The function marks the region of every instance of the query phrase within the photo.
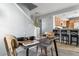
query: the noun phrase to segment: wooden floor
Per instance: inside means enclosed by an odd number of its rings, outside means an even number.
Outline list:
[[[59,56],[79,56],[79,46],[77,47],[74,45],[61,44],[60,42],[57,42],[58,52]],[[32,47],[30,50],[29,55],[32,56],[37,56],[36,52],[36,47]],[[18,53],[20,57],[21,56],[25,56],[26,55],[25,52],[27,51],[24,50]],[[38,56],[44,56],[44,52],[42,55],[40,52],[40,48],[38,52],[40,54]],[[51,56],[50,51],[48,51],[48,56]],[[53,53],[55,57],[55,52],[53,48]]]
[[[60,49],[62,49],[75,52],[79,52],[79,46],[76,46],[75,43],[73,45],[69,45],[64,43],[57,42],[57,47]]]

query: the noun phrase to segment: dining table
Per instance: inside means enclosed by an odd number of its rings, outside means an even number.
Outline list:
[[[18,43],[22,44],[22,46],[25,50],[26,48],[26,56],[29,56],[29,48],[33,47],[34,46],[38,46],[40,44],[40,40],[44,39],[45,38],[47,37],[38,37],[40,38],[36,38],[35,40],[30,40],[18,41]],[[58,51],[56,42],[56,38],[54,38],[53,40],[55,51],[57,57],[58,55]]]
[[[29,48],[35,46],[37,46],[40,42],[36,40],[26,40],[22,41],[18,41],[18,43],[22,44],[22,46],[25,50],[26,48],[26,56],[29,56]]]

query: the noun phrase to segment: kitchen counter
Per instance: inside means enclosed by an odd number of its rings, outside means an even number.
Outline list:
[[[61,41],[61,30],[67,30],[68,35],[69,33],[69,38],[70,36],[70,30],[77,30],[78,32],[78,36],[79,34],[79,29],[69,29],[65,28],[67,29],[52,29],[54,30],[58,30],[58,32],[60,35],[60,43]],[[70,38],[68,39],[70,40]]]

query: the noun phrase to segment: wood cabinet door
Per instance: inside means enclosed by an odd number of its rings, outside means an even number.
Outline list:
[[[69,23],[69,28],[74,28],[74,21],[72,19]]]
[[[55,25],[57,26],[61,26],[61,21],[60,17],[55,17]]]

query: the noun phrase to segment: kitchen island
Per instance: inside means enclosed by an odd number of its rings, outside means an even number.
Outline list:
[[[66,30],[69,37],[69,43],[70,45],[71,38],[71,34],[76,35],[78,35],[79,36],[79,29],[69,29],[65,28],[67,29],[64,28],[62,29],[53,29],[53,32],[57,33],[55,34],[59,34],[59,41],[62,42],[62,38],[61,40],[62,36],[62,34],[61,36],[62,32],[61,34],[62,30]],[[79,41],[79,37],[78,39],[77,41]],[[57,32],[55,32],[55,31],[56,31]],[[74,32],[71,32],[72,31]],[[75,39],[74,38],[74,40],[75,40]]]

